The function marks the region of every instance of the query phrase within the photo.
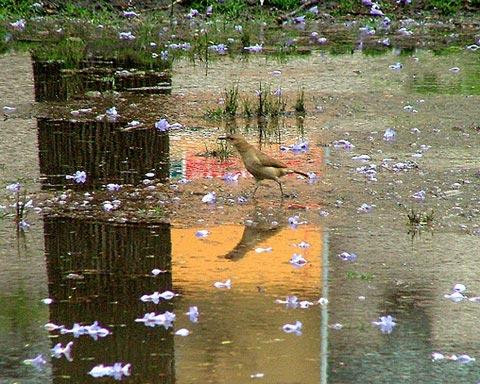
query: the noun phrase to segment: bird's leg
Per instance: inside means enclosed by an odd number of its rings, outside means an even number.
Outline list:
[[[280,188],[281,193],[281,197],[283,200],[284,195],[283,188],[281,183],[278,179],[276,180],[275,180],[278,184]]]
[[[252,198],[256,197],[255,196],[255,194],[257,190],[260,185],[258,180],[256,180],[256,184],[254,190],[252,194]]]

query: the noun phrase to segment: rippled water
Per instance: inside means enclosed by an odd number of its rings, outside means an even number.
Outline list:
[[[167,211],[171,224],[122,223],[91,217],[29,215],[30,229],[17,235],[10,215],[0,221],[1,246],[0,383],[95,382],[86,372],[97,364],[132,363],[132,375],[124,381],[139,383],[240,383],[256,381],[268,383],[475,383],[480,380],[476,362],[463,365],[451,360],[432,361],[431,352],[479,357],[476,327],[480,306],[467,300],[456,304],[444,298],[456,283],[466,284],[468,297],[480,295],[480,285],[476,276],[480,244],[479,180],[478,77],[478,53],[456,52],[441,57],[422,50],[412,56],[313,55],[284,63],[256,58],[247,62],[221,61],[211,64],[206,78],[202,67],[184,62],[175,67],[172,95],[97,101],[124,106],[128,118],[158,119],[164,114],[188,128],[168,134],[169,149],[156,159],[155,137],[143,142],[109,127],[96,126],[103,139],[89,135],[87,128],[74,138],[60,126],[44,126],[33,117],[33,84],[30,58],[21,54],[1,57],[2,79],[0,105],[16,105],[19,112],[2,122],[1,179],[4,185],[20,179],[30,193],[63,180],[79,166],[99,166],[99,183],[140,181],[142,173],[153,170],[164,176],[167,163],[172,182],[186,176],[193,182],[179,187],[180,199]],[[299,196],[280,205],[277,187],[260,189],[258,202],[239,205],[227,201],[251,190],[253,182],[248,177],[233,185],[217,184],[225,165],[197,155],[206,148],[213,148],[224,123],[203,119],[206,109],[217,107],[223,91],[237,81],[242,94],[253,95],[260,81],[283,88],[292,105],[299,88],[305,88],[308,112],[301,129],[293,116],[280,121],[281,135],[272,135],[263,148],[304,170],[314,170],[323,177],[313,186],[289,177],[285,188]],[[85,335],[78,338],[44,330],[47,322],[73,327],[73,323],[90,324],[96,320],[112,334],[96,341]],[[149,328],[134,320],[149,312],[161,313],[168,310],[177,314],[173,329]],[[417,212],[434,212],[434,227],[411,233],[404,206]],[[322,296],[329,299],[328,305],[294,309],[274,302],[291,294],[315,303]],[[311,150],[304,155],[279,154],[278,143],[289,145],[302,138],[309,139]],[[73,340],[73,362],[49,357],[49,349],[59,342],[63,344]],[[167,290],[180,294],[169,301],[142,303],[140,296]],[[397,325],[386,335],[371,323],[383,315],[393,315]],[[42,352],[48,362],[41,373],[21,362]],[[223,202],[210,208],[200,202],[201,194],[216,189]],[[378,182],[370,182],[355,169],[368,164],[377,164]],[[356,146],[351,152],[324,146],[338,139],[347,139]],[[400,172],[388,170],[390,163],[415,161],[419,167]],[[288,263],[293,253],[302,253],[309,263],[297,270]],[[284,333],[282,325],[302,321],[302,335]],[[190,306],[199,306],[199,323],[191,323],[186,314]],[[308,223],[289,228],[287,218],[297,213]],[[387,127],[397,130],[397,139],[393,144],[382,139]],[[97,105],[91,100],[66,104],[67,109]],[[336,255],[344,251],[356,253],[356,261],[344,261]],[[213,283],[232,279],[232,289],[216,289]],[[415,202],[410,195],[425,189],[425,202]],[[249,140],[257,141],[256,122],[250,122]],[[371,213],[358,213],[362,202],[375,205]],[[364,164],[350,158],[367,153],[372,159]],[[402,71],[391,71],[388,66],[400,60],[404,64]],[[183,327],[192,332],[186,338],[172,333]],[[229,170],[243,170],[236,160],[228,160]],[[197,239],[197,230],[209,230],[207,238]],[[48,296],[54,300],[48,307],[40,301]],[[154,277],[150,271],[155,268],[167,271]],[[53,110],[59,106],[46,104],[36,108]],[[312,245],[306,249],[296,247],[302,240]],[[421,144],[432,146],[418,157]],[[13,203],[3,191],[2,204]],[[274,70],[282,70],[281,77],[271,76]],[[456,65],[461,69],[457,74],[448,70]],[[241,132],[247,122],[236,122]],[[271,247],[271,252],[255,251]],[[145,146],[145,161],[140,161]]]

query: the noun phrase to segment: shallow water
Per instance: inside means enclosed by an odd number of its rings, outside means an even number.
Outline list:
[[[94,382],[87,372],[97,364],[132,363],[132,375],[123,380],[134,383],[242,383],[256,381],[267,383],[476,383],[480,378],[475,362],[463,365],[453,361],[431,359],[431,352],[479,357],[476,323],[480,306],[467,300],[456,304],[444,298],[456,283],[466,284],[468,296],[480,295],[480,286],[476,274],[480,246],[478,90],[478,53],[456,52],[441,57],[422,50],[411,56],[380,56],[315,54],[281,63],[260,58],[243,61],[217,61],[210,64],[208,78],[202,66],[181,61],[174,69],[172,95],[124,95],[111,99],[89,99],[60,104],[35,105],[30,57],[18,54],[1,57],[0,105],[16,105],[19,110],[2,123],[1,180],[4,185],[20,179],[36,202],[52,198],[40,188],[69,186],[64,177],[80,167],[102,170],[86,189],[109,182],[138,183],[146,171],[154,171],[159,182],[169,173],[174,190],[169,196],[149,189],[145,198],[162,207],[162,223],[124,221],[127,211],[139,213],[139,207],[124,200],[132,189],[119,197],[125,205],[117,212],[97,214],[96,206],[77,215],[85,188],[77,194],[68,191],[62,214],[40,216],[29,212],[30,230],[17,236],[11,215],[0,220],[1,299],[0,328],[0,379],[1,383]],[[300,88],[305,88],[307,113],[301,129],[295,117],[282,118],[262,142],[263,149],[298,167],[322,175],[315,185],[290,177],[285,181],[286,190],[299,196],[280,204],[277,186],[259,189],[257,203],[236,204],[236,198],[251,191],[253,182],[244,172],[238,183],[228,184],[218,178],[226,170],[242,172],[242,165],[232,157],[225,165],[197,154],[216,145],[216,137],[231,125],[202,118],[208,108],[216,108],[224,90],[236,82],[242,95],[253,96],[261,81],[283,89],[291,107]],[[95,138],[86,131],[69,141],[64,128],[50,128],[46,142],[40,134],[42,120],[33,117],[36,113],[57,118],[75,108],[94,107],[86,122],[113,105],[118,105],[123,124],[135,118],[150,126],[163,115],[187,128],[168,133],[169,150],[157,158],[151,128],[137,140],[115,127],[97,128]],[[71,328],[74,323],[89,324],[97,320],[112,333],[96,341],[84,334],[78,338],[44,330],[43,325],[50,322]],[[134,321],[148,312],[162,313],[167,310],[177,314],[173,329],[151,328]],[[434,211],[434,226],[409,233],[407,214],[400,204],[417,212]],[[315,303],[322,296],[329,299],[328,305],[300,309],[274,303],[290,294]],[[48,356],[50,347],[73,340],[73,362]],[[167,290],[180,294],[171,300],[156,304],[140,302],[140,296]],[[311,144],[306,154],[279,153],[279,144],[290,145],[305,137]],[[392,315],[398,324],[386,335],[371,323],[384,315]],[[48,362],[41,373],[21,362],[42,352]],[[377,164],[378,182],[369,181],[354,169],[367,164]],[[332,140],[347,139],[356,146],[351,152],[327,146]],[[309,262],[297,270],[288,263],[293,253],[302,253]],[[418,168],[397,172],[390,170],[393,163],[414,160]],[[283,333],[282,325],[302,321],[302,335]],[[214,189],[220,201],[215,205],[202,204],[200,197]],[[185,314],[194,304],[200,311],[198,323],[192,323]],[[306,223],[291,229],[286,220],[297,213]],[[382,140],[387,127],[398,131],[394,143]],[[250,121],[249,140],[258,141],[257,122]],[[336,256],[345,251],[356,253],[356,261],[345,261]],[[213,283],[232,279],[232,289],[216,289]],[[363,202],[376,205],[369,214],[356,211]],[[425,189],[426,201],[416,202],[410,195]],[[186,338],[172,333],[183,327],[192,332]],[[364,153],[372,157],[365,163],[350,159]],[[398,60],[405,65],[399,72],[387,68]],[[211,234],[199,240],[195,232],[206,228]],[[294,246],[304,240],[312,246],[304,250]],[[422,144],[432,146],[415,158]],[[40,301],[48,296],[54,300],[48,307]],[[155,268],[167,271],[155,277],[150,272]],[[188,184],[177,184],[182,176],[193,180]],[[13,202],[3,191],[2,205]],[[242,132],[247,122],[239,120],[236,127]],[[257,253],[254,249],[270,247],[272,252]],[[459,74],[448,71],[453,65],[460,68]],[[409,104],[417,113],[403,110]],[[67,278],[73,272],[81,279]]]

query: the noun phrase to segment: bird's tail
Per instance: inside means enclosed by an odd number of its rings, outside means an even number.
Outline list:
[[[290,170],[289,169],[288,173],[293,173],[301,175],[307,178],[307,179],[311,177],[307,174],[303,172],[296,170],[292,170],[294,169]]]

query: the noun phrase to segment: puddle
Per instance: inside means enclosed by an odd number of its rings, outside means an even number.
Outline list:
[[[80,96],[88,92],[125,91],[147,94],[168,94],[171,90],[171,78],[168,73],[149,70],[125,69],[113,60],[92,61],[79,63],[78,68],[67,68],[63,62],[51,61],[43,61],[33,58],[33,72],[35,83],[35,100],[39,102],[46,101],[63,101]]]
[[[73,181],[66,179],[66,175],[71,175],[80,170],[85,171],[88,176],[87,181],[79,186],[83,189],[89,189],[110,183],[125,184],[138,184],[145,178],[145,174],[154,171],[157,179],[164,182],[167,178],[169,171],[169,136],[154,129],[126,131],[122,129],[125,125],[119,122],[97,121],[84,121],[41,118],[37,118],[38,132],[38,143],[40,172],[44,175],[42,179],[42,188],[61,188],[67,186],[78,188]]]
[[[159,81],[157,74],[135,76],[121,85],[120,77],[102,89],[96,80],[126,66],[85,67],[48,69],[48,83],[28,55],[14,54],[0,57],[5,83],[0,94],[0,104],[18,107],[1,122],[3,135],[1,179],[4,186],[19,180],[26,195],[41,212],[28,211],[29,230],[16,232],[13,218],[14,194],[2,191],[0,230],[1,294],[0,336],[7,348],[0,353],[0,382],[97,382],[86,373],[98,364],[131,363],[132,373],[124,382],[205,382],[326,383],[441,382],[472,383],[478,381],[475,361],[463,365],[447,359],[432,362],[432,352],[477,357],[477,304],[466,299],[456,304],[445,298],[457,283],[466,284],[468,298],[480,295],[475,266],[480,243],[478,89],[478,53],[456,50],[443,55],[412,49],[400,56],[393,50],[380,55],[333,55],[320,51],[283,62],[259,57],[210,62],[207,77],[204,66],[178,60],[172,70],[170,95],[147,90]],[[281,201],[277,185],[267,184],[259,189],[256,202],[248,197],[255,185],[237,157],[218,144],[218,135],[234,130],[291,167],[318,174],[316,184],[288,175],[283,182],[289,197]],[[260,85],[283,89],[287,115],[257,119],[238,115],[236,120],[205,118],[206,112],[224,108],[225,90],[238,85],[240,105],[247,97],[256,102]],[[89,325],[96,321],[110,333],[98,339],[43,329],[46,323]],[[149,327],[139,321],[148,312],[176,314],[172,327]],[[73,341],[72,362],[50,356],[50,348]],[[315,304],[307,308],[291,308],[276,302],[292,295]],[[156,304],[139,299],[156,291],[179,294]],[[388,314],[396,320],[390,334],[371,323]],[[153,127],[161,117],[184,127],[161,133]],[[42,372],[21,363],[41,353],[47,361]],[[293,113],[301,89],[305,90],[305,116]],[[77,186],[65,176],[85,170],[87,181]],[[115,105],[120,116],[114,121],[97,117]],[[309,150],[299,153],[280,148],[307,141]],[[282,326],[302,322],[301,335],[283,332]],[[199,308],[199,322],[192,322],[186,314],[193,305]],[[289,261],[298,253],[308,262],[299,268]],[[202,203],[207,192],[216,192],[216,204]],[[91,90],[108,91],[94,97],[76,97]],[[354,145],[346,149],[331,144],[342,139]],[[120,191],[105,190],[107,183],[120,183]],[[139,129],[126,129],[133,119],[143,124]],[[225,174],[238,175],[238,181],[224,181]],[[116,201],[120,207],[106,209],[106,202]],[[174,334],[185,327],[190,333],[185,337]],[[288,223],[295,215],[300,224],[292,228]],[[398,62],[403,66],[397,71],[388,67]],[[328,298],[328,304],[317,304],[320,297]],[[384,139],[388,127],[396,133]],[[41,301],[48,297],[54,300],[49,306]],[[76,116],[72,111],[92,109]],[[408,214],[419,219],[409,224]],[[433,223],[425,224],[432,211]]]

